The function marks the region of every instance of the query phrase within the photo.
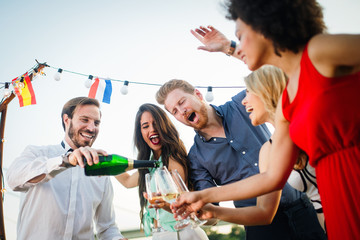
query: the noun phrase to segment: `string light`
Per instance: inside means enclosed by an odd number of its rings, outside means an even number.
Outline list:
[[[60,81],[61,77],[61,72],[62,74],[63,69],[59,68],[57,72],[54,76],[54,78],[56,81]]]
[[[127,95],[128,93],[128,89],[129,81],[124,81],[124,84],[120,90],[120,91],[123,95]]]
[[[214,96],[212,90],[212,86],[208,86],[206,95],[205,96],[206,101],[211,102],[214,100]]]
[[[161,87],[162,85],[163,84],[151,83],[139,82],[122,80],[118,79],[107,78],[101,77],[99,77],[97,78],[106,80],[104,79],[110,80],[116,82],[123,82],[123,83],[127,82],[129,86],[130,82],[132,84],[144,85],[151,86],[156,86]],[[82,76],[88,77],[91,75],[72,71],[63,69],[61,69],[64,73],[65,72]],[[245,86],[212,86],[212,88],[245,88]],[[193,86],[196,88],[207,88],[209,87],[203,86]],[[46,63],[46,67],[49,67],[55,69],[60,69],[56,67],[50,66],[47,64]]]
[[[23,89],[25,85],[24,84],[24,77],[21,77],[20,81],[17,83],[17,87],[19,90]]]
[[[91,75],[90,74],[87,80],[86,80],[84,84],[86,88],[90,88],[92,84],[93,76]]]
[[[10,88],[9,90],[10,83],[9,82],[5,82],[4,97],[5,98],[9,97],[11,93]]]
[[[43,67],[49,67],[57,70],[56,75],[55,73],[54,78],[56,81],[60,81],[62,73],[62,72],[66,72],[87,77],[89,78],[84,82],[85,87],[90,88],[93,80],[93,76],[88,74],[84,74],[63,69],[50,66],[46,63],[40,63],[36,60],[37,64],[29,70],[27,71],[30,75],[32,70],[34,75],[34,76],[38,74],[42,75],[46,75],[39,67],[40,64]],[[134,84],[152,86],[157,86],[161,88],[162,84],[141,82],[129,81],[115,79],[99,77],[97,78],[102,79],[106,79],[111,81],[120,82],[124,83],[120,91],[124,95],[128,94],[128,87],[129,83]],[[245,86],[207,86],[209,87],[203,86],[193,86],[198,89],[201,88],[207,88],[208,90],[207,95],[209,95],[210,96],[205,96],[205,99],[210,102],[213,101],[214,97],[212,90],[214,88],[245,88]],[[7,88],[5,86],[4,92],[4,96],[5,98],[11,94],[11,91]],[[24,83],[20,81],[18,81],[18,85],[20,82],[20,86],[16,85],[17,89],[21,90],[22,86]],[[4,82],[0,82],[0,84],[4,84]],[[7,83],[7,87],[9,87],[9,83]],[[14,82],[14,86],[15,88],[15,84]]]

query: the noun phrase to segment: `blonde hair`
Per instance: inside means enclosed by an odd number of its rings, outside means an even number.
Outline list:
[[[265,65],[253,72],[244,79],[247,89],[252,92],[259,97],[264,104],[264,106],[267,111],[272,119],[276,118],[275,117],[275,113],[278,101],[282,93],[285,88],[288,81],[287,77],[282,70],[276,67],[269,65]],[[295,164],[294,165],[294,169],[300,170],[304,168],[308,160],[308,156],[304,151],[300,149],[299,155]]]
[[[162,85],[156,94],[156,99],[159,104],[164,105],[165,100],[170,92],[176,89],[180,89],[187,93],[193,94],[196,88],[189,83],[183,80],[173,79],[169,81]]]
[[[244,78],[245,83],[248,91],[252,92],[260,98],[264,104],[264,106],[267,111],[272,119],[276,118],[275,117],[275,113],[278,101],[282,93],[286,86],[288,79],[285,74],[282,70],[276,67],[269,65],[264,65]]]

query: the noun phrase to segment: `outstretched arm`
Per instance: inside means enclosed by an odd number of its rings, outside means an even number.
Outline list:
[[[257,202],[256,206],[245,207],[241,208],[228,208],[216,206],[212,204],[207,204],[201,209],[199,217],[205,219],[211,219],[216,218],[225,221],[238,224],[250,226],[253,225],[265,225],[270,224],[275,216],[280,201],[281,195],[281,191],[276,191],[262,196],[257,198]],[[269,161],[269,154],[271,146],[270,142],[266,142],[262,147],[259,154],[259,164],[260,172],[264,172],[268,169]]]
[[[66,159],[68,165],[77,165],[79,160],[83,164],[82,156],[91,156],[99,154],[108,155],[104,150],[88,149],[77,149],[69,155],[61,155],[63,150],[54,146],[51,148],[46,148],[39,146],[27,146],[21,155],[14,160],[7,171],[7,178],[9,186],[15,191],[26,191],[30,188],[42,183],[50,180],[63,171],[64,171],[68,168],[64,164],[64,159]]]
[[[132,188],[138,186],[139,173],[137,170],[136,172],[130,175],[130,174],[126,172],[115,176],[115,177],[124,187],[128,188]]]
[[[241,208],[230,208],[217,206],[210,203],[207,204],[203,207],[198,215],[199,218],[204,219],[219,219],[224,221],[248,226],[259,225],[266,225],[271,224],[273,219],[275,216],[280,200],[281,195],[281,191],[277,191],[265,195],[260,197],[258,197],[256,206],[245,207]]]
[[[88,146],[85,147],[81,147],[68,154],[64,156],[63,155],[62,163],[58,166],[61,167],[66,167],[80,165],[83,169],[85,166],[85,164],[83,159],[85,158],[87,159],[87,163],[91,165],[99,162],[98,154],[107,155],[106,151],[99,149],[95,149]],[[43,173],[29,180],[28,183],[34,184],[40,182],[46,178],[46,175],[47,174]]]

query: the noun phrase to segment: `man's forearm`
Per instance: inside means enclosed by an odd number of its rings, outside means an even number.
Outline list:
[[[37,183],[41,181],[45,178],[46,175],[44,174],[42,174],[33,178],[28,181],[30,183]]]

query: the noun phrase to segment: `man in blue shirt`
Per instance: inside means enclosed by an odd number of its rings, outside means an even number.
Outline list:
[[[190,160],[190,180],[194,185],[195,190],[201,190],[206,188],[228,184],[251,176],[259,173],[258,161],[259,151],[261,147],[270,137],[270,133],[265,125],[254,127],[251,122],[245,109],[241,102],[245,95],[245,91],[240,92],[229,101],[223,105],[216,107],[205,102],[201,93],[186,81],[180,80],[171,80],[163,85],[156,94],[156,98],[159,104],[163,104],[166,110],[170,113],[179,121],[188,126],[193,127],[196,133],[194,140],[194,144],[191,148],[187,158]],[[292,232],[297,231],[296,229],[291,229],[295,223],[286,211],[295,205],[301,208],[308,208],[304,204],[300,203],[302,198],[302,194],[288,185],[285,185],[281,197],[279,209],[270,225],[256,226],[246,227],[246,235],[247,239],[292,239]],[[256,206],[256,198],[233,202],[236,207]],[[307,222],[308,219],[301,219]],[[316,215],[314,210],[314,220]]]

